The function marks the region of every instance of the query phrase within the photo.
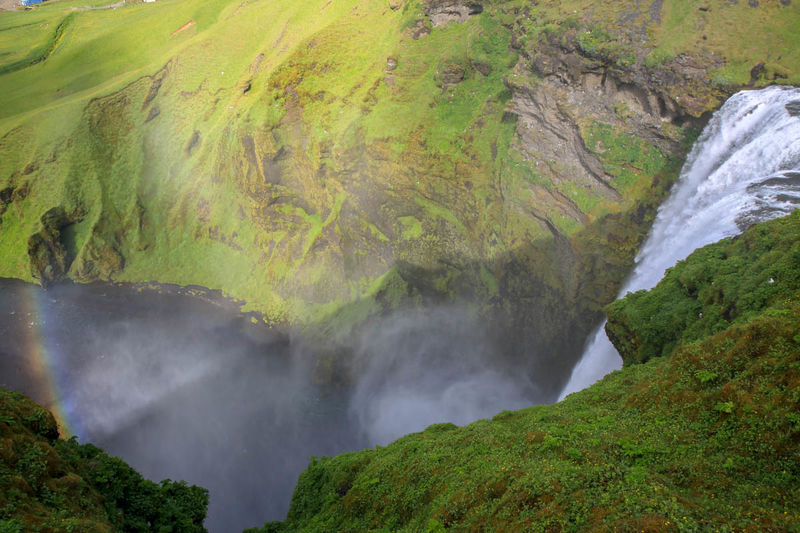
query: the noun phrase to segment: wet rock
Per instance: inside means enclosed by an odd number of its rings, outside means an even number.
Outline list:
[[[425,11],[434,27],[437,27],[453,21],[460,23],[465,22],[470,16],[479,14],[483,11],[483,7],[480,3],[475,1],[453,0],[427,0],[425,7]]]
[[[762,77],[765,71],[765,64],[762,62],[754,66],[750,71],[751,83],[755,82],[757,80]]]
[[[785,108],[789,114],[791,116],[800,118],[800,100],[789,102],[789,103],[785,105]]]

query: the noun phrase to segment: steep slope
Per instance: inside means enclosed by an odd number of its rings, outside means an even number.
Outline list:
[[[662,355],[642,364],[633,364],[557,404],[504,413],[462,428],[441,423],[382,448],[313,460],[298,482],[286,523],[269,523],[260,531],[443,531],[447,529],[485,531],[796,531],[800,519],[797,487],[800,482],[800,421],[797,414],[800,386],[800,306],[798,302],[800,211],[788,217],[754,226],[734,242],[727,240],[701,249],[676,266],[655,289],[626,297],[612,306],[613,314],[630,317],[647,314],[649,323],[666,323],[674,314],[674,306],[644,306],[646,298],[669,302],[684,299],[686,285],[701,295],[721,290],[742,310],[738,321],[708,330],[701,319],[670,322],[680,343],[666,344]],[[626,336],[649,337],[641,322],[630,322]],[[760,285],[780,287],[768,293],[748,292],[756,278]],[[772,283],[763,278],[769,263],[780,276]]]
[[[104,2],[54,2],[31,11],[0,14],[0,38],[7,52],[0,60],[0,156],[0,274],[46,283],[62,279],[167,282],[221,289],[271,321],[318,325],[327,347],[371,315],[422,302],[466,302],[496,330],[498,359],[527,360],[531,374],[548,372],[545,398],[555,396],[601,306],[611,300],[704,115],[739,86],[798,80],[798,6],[770,3],[756,8],[721,0],[696,8],[692,2],[654,2],[646,9],[631,0],[600,8],[587,1],[402,1],[286,2],[170,0],[105,9]],[[319,379],[350,379],[353,371],[334,348],[320,366]],[[767,37],[742,40],[740,31]]]
[[[73,439],[67,441],[58,439],[58,428],[53,415],[21,394],[0,389],[0,530],[7,533],[80,531],[84,532],[145,531],[202,532],[209,492],[197,486],[188,486],[183,482],[162,481],[160,485],[146,480],[120,459],[111,457],[92,445],[80,445]]]

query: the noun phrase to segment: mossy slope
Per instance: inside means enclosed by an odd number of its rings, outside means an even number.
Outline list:
[[[794,300],[800,289],[800,234],[798,223],[799,217],[797,213],[790,217],[754,227],[742,235],[696,251],[691,257],[668,270],[660,284],[651,290],[632,293],[608,306],[607,332],[626,364],[646,361],[654,357],[671,353],[677,345],[709,336],[750,319],[768,307],[776,314],[790,315]]]
[[[664,298],[683,291],[673,280],[680,279],[702,291],[714,290],[720,280],[746,313],[726,329],[692,331],[693,321],[673,325],[685,342],[642,364],[633,364],[557,404],[509,412],[459,428],[449,424],[434,425],[421,433],[409,435],[386,447],[314,460],[301,476],[285,523],[268,523],[262,531],[443,531],[447,529],[483,531],[798,531],[800,501],[800,419],[797,414],[800,385],[800,292],[794,281],[800,273],[795,246],[800,234],[800,212],[789,217],[755,226],[734,242],[724,241],[699,250],[675,268],[650,294]],[[785,287],[769,297],[750,299],[746,290],[767,261],[779,270]],[[633,315],[645,295],[637,293],[614,305]],[[674,312],[667,306],[652,311],[656,322]]]

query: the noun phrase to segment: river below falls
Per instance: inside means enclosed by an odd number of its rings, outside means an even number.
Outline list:
[[[230,309],[192,296],[108,285],[57,285],[45,291],[37,286],[0,278],[0,385],[24,393],[55,411],[80,441],[93,443],[124,459],[147,478],[183,480],[209,488],[211,499],[206,525],[210,531],[235,531],[285,517],[295,482],[311,456],[332,455],[365,447],[365,439],[352,425],[346,393],[310,385],[310,371],[297,357],[287,337],[251,322]]]

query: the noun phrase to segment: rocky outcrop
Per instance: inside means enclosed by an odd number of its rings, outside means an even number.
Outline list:
[[[511,74],[506,79],[506,84],[513,96],[506,110],[517,118],[517,148],[547,182],[556,185],[567,182],[615,204],[625,203],[603,160],[603,152],[611,148],[596,144],[590,149],[591,127],[601,123],[633,138],[640,139],[667,156],[681,156],[684,149],[677,126],[689,120],[696,120],[688,112],[655,86],[645,82],[633,75],[617,70],[602,60],[585,56],[569,38],[565,43],[547,43],[531,55],[523,55]],[[551,188],[543,187],[540,194],[550,196],[547,205],[558,205],[562,215],[584,224],[588,222],[585,211],[570,198],[555,192]]]
[[[30,261],[31,276],[43,285],[65,279],[74,258],[68,249],[64,230],[70,225],[77,221],[76,217],[68,215],[63,207],[59,206],[51,209],[44,213],[40,219],[42,227],[40,231],[30,236],[28,240],[28,253]]]
[[[437,27],[453,21],[460,23],[465,22],[469,17],[483,12],[483,7],[480,2],[459,0],[427,0],[425,4],[425,11],[434,27]]]

